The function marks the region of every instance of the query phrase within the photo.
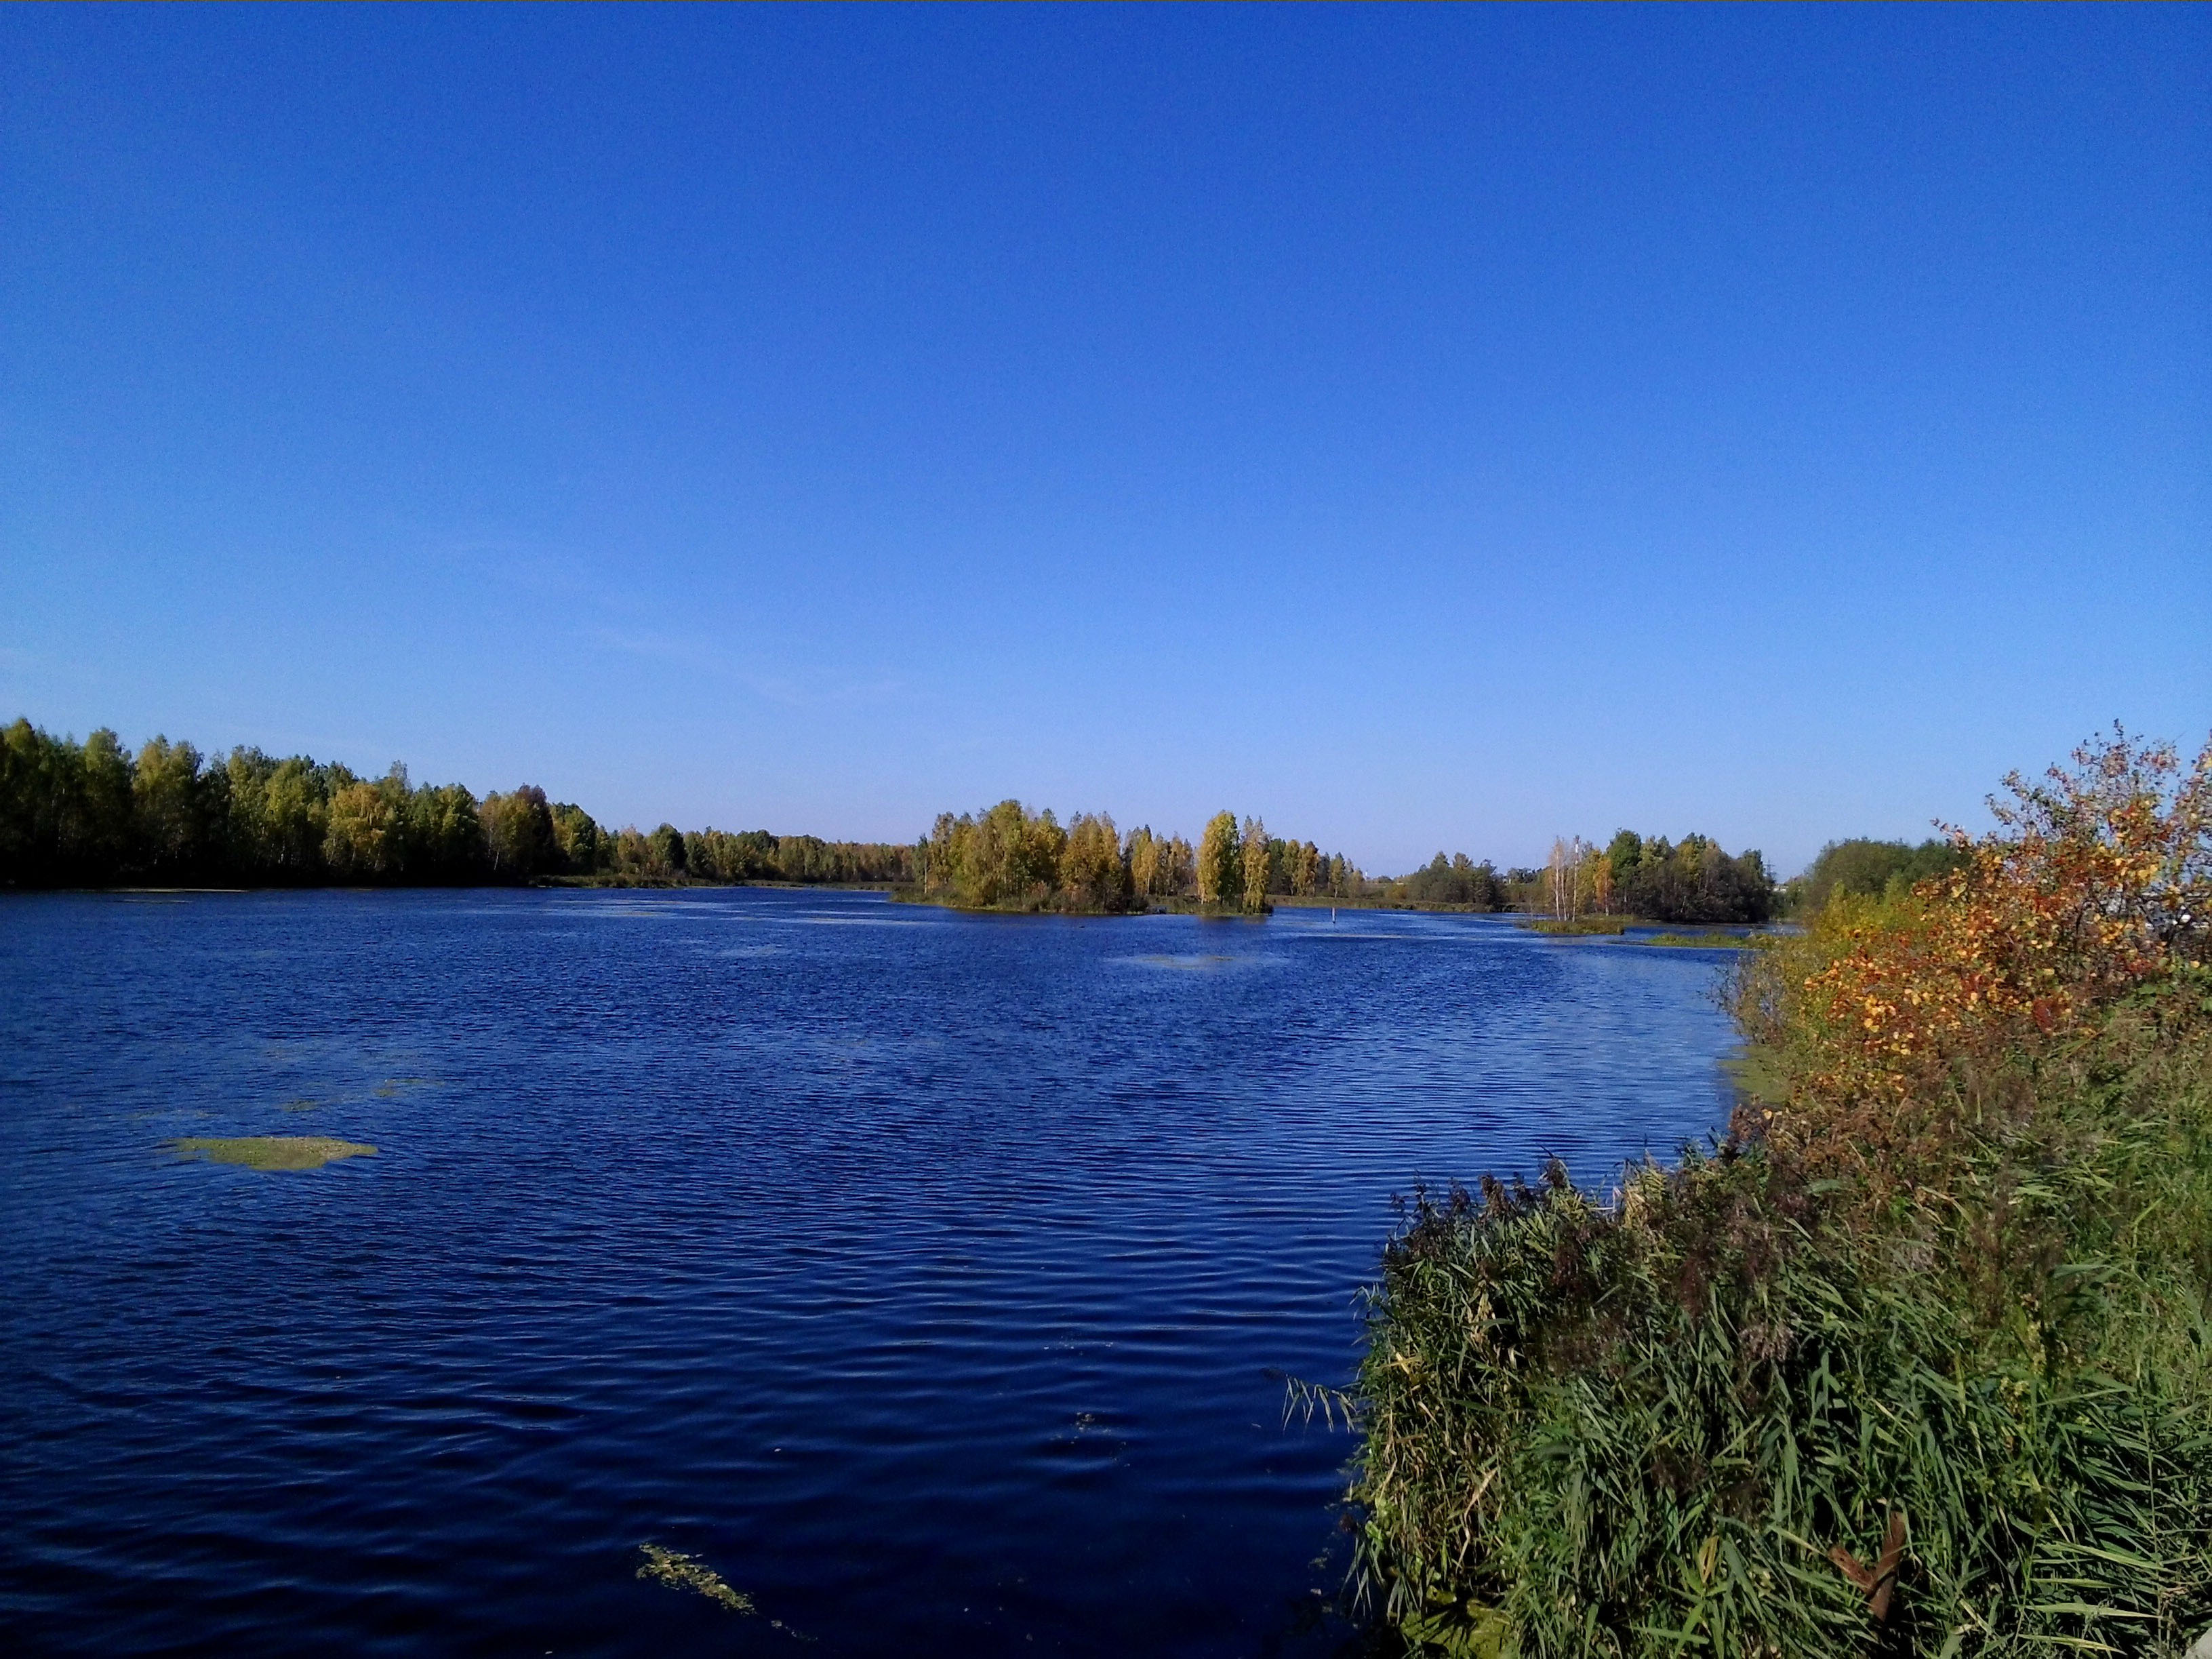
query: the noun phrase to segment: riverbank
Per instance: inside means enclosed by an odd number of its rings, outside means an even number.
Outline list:
[[[1544,1181],[1422,1194],[1389,1248],[1351,1408],[1365,1437],[1354,1481],[1363,1580],[1416,1647],[1457,1654],[1953,1654],[2033,1646],[2171,1654],[2212,1621],[2212,1003],[2205,916],[2212,905],[2212,750],[2191,771],[2115,741],[2021,801],[1961,870],[1887,900],[1846,901],[1738,963],[1733,1000],[1753,1080],[1724,1144],[1669,1168],[1633,1167],[1610,1196],[1577,1189],[1555,1165]]]
[[[1499,914],[1494,907],[1468,903],[1330,896],[1329,895],[1271,895],[1271,903],[1279,908],[1372,910],[1424,914],[1484,915]]]

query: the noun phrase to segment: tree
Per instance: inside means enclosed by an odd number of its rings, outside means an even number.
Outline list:
[[[433,787],[427,785],[410,793],[405,803],[406,838],[409,845],[409,874],[417,879],[459,883],[479,878],[488,864],[488,848],[475,798],[468,789],[457,783]]]
[[[1571,842],[1555,837],[1546,867],[1547,885],[1551,914],[1555,919],[1565,920],[1573,915],[1576,890],[1575,878],[1583,846],[1578,836]]]
[[[302,756],[279,762],[269,773],[262,787],[259,823],[256,838],[256,862],[281,879],[307,882],[321,873],[321,853],[326,836],[330,782],[321,769]]]
[[[393,865],[398,849],[395,819],[388,797],[374,784],[356,781],[343,787],[331,797],[322,857],[331,873],[341,880],[376,881],[386,876]]]
[[[1364,880],[1362,872],[1342,854],[1332,854],[1328,862],[1328,891],[1333,897],[1347,898],[1360,896]]]
[[[480,809],[491,873],[501,881],[526,881],[556,869],[559,851],[550,805],[543,789],[526,783],[509,794],[488,794]]]
[[[1643,838],[1635,832],[1624,829],[1618,831],[1608,845],[1606,854],[1613,889],[1625,890],[1631,887],[1635,880],[1643,854]]]
[[[1126,904],[1131,878],[1121,857],[1119,836],[1110,815],[1078,814],[1069,824],[1060,864],[1062,893],[1068,904],[1081,909],[1117,909]]]
[[[69,853],[81,870],[112,872],[127,866],[131,860],[135,795],[135,771],[115,732],[106,727],[94,730],[83,745],[81,762],[82,783]]]
[[[607,839],[597,823],[583,809],[571,803],[555,803],[550,809],[556,842],[564,872],[575,875],[594,874],[602,866],[604,854],[607,849]]]
[[[1236,815],[1225,811],[1216,814],[1206,825],[1198,850],[1196,876],[1198,897],[1202,904],[1216,905],[1226,902],[1231,895],[1241,893],[1242,884]]]
[[[1263,822],[1256,817],[1245,819],[1242,839],[1242,907],[1249,914],[1266,908],[1272,862],[1269,839]]]
[[[210,836],[215,791],[201,773],[201,754],[188,742],[172,743],[159,735],[143,746],[132,772],[132,797],[139,848],[150,872],[173,877],[197,872],[204,865]]]
[[[653,832],[649,839],[656,865],[668,877],[672,878],[684,877],[688,867],[688,850],[684,836],[672,824],[664,822]]]
[[[1158,844],[1158,861],[1155,879],[1157,891],[1164,896],[1190,896],[1196,891],[1196,856],[1191,845],[1181,836],[1172,836]]]
[[[1139,898],[1149,897],[1156,892],[1162,848],[1148,826],[1141,826],[1129,834],[1125,855],[1132,890]]]

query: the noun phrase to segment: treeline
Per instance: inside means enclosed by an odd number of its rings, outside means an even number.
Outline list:
[[[1431,863],[1401,877],[1369,882],[1364,892],[1353,894],[1385,906],[1445,906],[1492,912],[1508,908],[1511,901],[1510,878],[1486,860],[1478,863],[1464,853],[1448,856],[1439,850]]]
[[[1280,897],[1549,913],[1565,919],[1606,913],[1692,923],[1763,921],[1773,913],[1777,891],[1755,850],[1732,857],[1701,835],[1675,843],[1623,830],[1603,852],[1580,840],[1557,842],[1547,868],[1502,871],[1459,853],[1393,879],[1371,880],[1342,854],[1270,835],[1261,820],[1221,811],[1206,824],[1197,845],[1146,826],[1121,835],[1109,814],[1079,813],[1066,823],[1010,799],[974,814],[946,814],[915,844],[847,842],[754,831],[611,829],[532,784],[478,798],[461,784],[416,785],[400,763],[377,777],[301,755],[279,759],[243,746],[217,757],[158,736],[131,754],[105,728],[79,744],[18,720],[0,732],[0,885],[40,887],[141,883],[256,885],[514,884],[552,880],[641,884],[782,882],[917,887],[927,896],[972,908],[1104,912],[1179,905],[1257,914]],[[1816,907],[1830,890],[1875,893],[1948,866],[1948,843],[1833,843],[1790,896]]]
[[[80,743],[46,733],[21,718],[0,733],[0,885],[42,887],[149,882],[252,885],[502,884],[561,878],[650,883],[754,881],[909,883],[914,879],[915,848],[750,832],[606,830],[574,803],[553,802],[535,785],[477,798],[461,784],[415,785],[401,764],[374,778],[302,756],[278,759],[247,747],[206,758],[192,744],[157,737],[132,755],[105,728]]]
[[[1367,886],[1364,875],[1341,854],[1324,855],[1314,843],[1273,837],[1261,820],[1223,811],[1209,821],[1195,849],[1181,836],[1160,835],[1146,825],[1122,836],[1109,814],[1078,813],[1064,827],[1049,809],[1032,814],[1018,800],[1009,799],[975,814],[942,814],[915,850],[918,882],[926,896],[966,907],[1031,910],[1120,911],[1184,902],[1206,908],[1258,913],[1275,896],[1355,897]]]

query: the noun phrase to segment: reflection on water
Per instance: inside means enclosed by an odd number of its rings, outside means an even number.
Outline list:
[[[1623,1156],[1705,1133],[1725,1115],[1712,957],[1536,939],[1486,919],[1284,912],[1266,921],[973,917],[817,892],[8,896],[0,906],[0,1644],[21,1651],[290,1653],[309,1639],[346,1651],[919,1654],[1329,1653],[1346,1630],[1316,1613],[1343,1571],[1333,1509],[1348,1440],[1282,1418],[1281,1372],[1340,1383],[1357,1352],[1355,1291],[1372,1271],[1395,1192],[1555,1153],[1591,1179]],[[307,1109],[315,1135],[378,1150],[308,1170],[177,1161],[167,1139],[298,1136]],[[760,1616],[702,1591],[684,1564],[716,1576]],[[666,1571],[639,1578],[641,1540]]]

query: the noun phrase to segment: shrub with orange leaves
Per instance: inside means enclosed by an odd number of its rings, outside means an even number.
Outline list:
[[[2118,726],[2034,782],[2008,775],[2011,799],[1990,801],[1999,829],[1977,842],[1954,830],[1966,861],[1893,903],[1838,897],[1797,938],[1747,963],[1736,988],[1736,1012],[1754,1046],[1770,1051],[1769,1075],[1787,1081],[1738,1113],[1736,1133],[1819,1164],[1853,1166],[1910,1180],[1962,1113],[1983,1117],[1992,1106],[1971,1087],[1972,1061],[2037,1048],[2075,1034],[2129,989],[2205,957],[2212,907],[2212,742],[2186,769],[2170,744],[2140,744]]]

